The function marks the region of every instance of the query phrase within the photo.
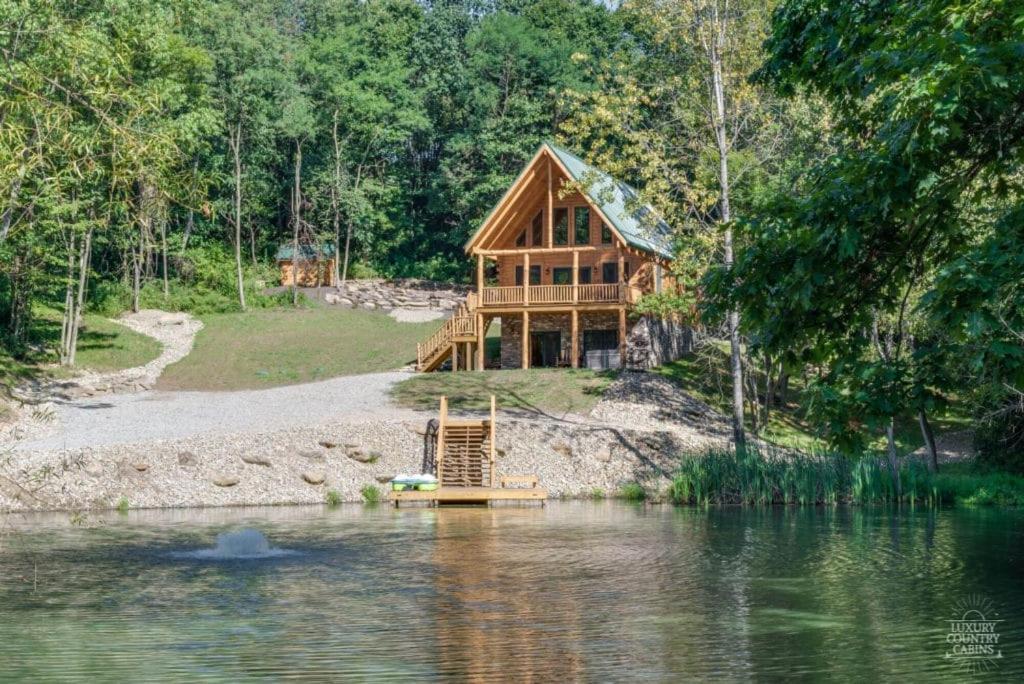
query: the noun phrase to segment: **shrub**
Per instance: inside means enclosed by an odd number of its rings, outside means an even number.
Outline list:
[[[116,507],[117,511],[122,514],[127,513],[130,507],[130,502],[126,497],[122,496],[119,500]]]
[[[595,488],[591,491],[590,498],[596,500],[602,500],[606,498],[606,493],[603,489],[599,488]]]
[[[326,492],[326,501],[327,505],[333,507],[339,505],[342,501],[342,496],[337,490],[331,489]]]
[[[383,499],[382,491],[375,485],[368,484],[363,486],[361,489],[361,494],[365,503],[373,504],[378,503]]]
[[[636,482],[630,482],[623,485],[619,491],[618,496],[627,501],[639,502],[645,500],[647,496],[647,494],[643,486]]]

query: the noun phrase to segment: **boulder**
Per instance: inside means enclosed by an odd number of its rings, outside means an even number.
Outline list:
[[[386,484],[393,480],[395,476],[386,474],[379,474],[375,476],[375,480],[379,483]]]
[[[380,454],[376,452],[366,450],[360,447],[346,448],[346,455],[351,459],[361,463],[373,463],[380,459]]]
[[[612,458],[612,454],[610,448],[602,448],[597,451],[594,456],[595,460],[604,463],[610,462]]]
[[[225,488],[235,486],[240,482],[240,478],[237,475],[223,473],[214,476],[210,481],[216,486]]]
[[[328,440],[323,440],[318,442],[319,445],[327,449],[334,449],[337,445],[336,443]]]
[[[573,454],[572,447],[568,444],[564,442],[557,442],[551,446],[555,452],[567,457],[571,458]]]
[[[317,460],[325,458],[323,452],[319,449],[302,449],[298,451],[298,455],[304,458],[309,459]]]
[[[260,454],[247,454],[240,455],[242,461],[247,464],[255,465],[267,467],[271,466],[271,462],[269,458]]]
[[[323,471],[315,470],[307,470],[302,472],[301,476],[304,481],[312,485],[319,485],[324,483],[326,476]]]
[[[149,464],[145,462],[141,461],[136,461],[131,463],[131,465],[136,471],[141,472],[146,472],[149,468]]]
[[[367,310],[374,310],[377,308],[375,304],[371,302],[364,302],[361,307]]]
[[[86,463],[82,466],[82,470],[91,477],[96,478],[101,478],[105,472],[101,463],[95,461],[91,461]]]
[[[191,466],[196,464],[198,460],[197,456],[193,452],[187,451],[183,451],[178,453],[178,461],[179,465],[184,466]]]

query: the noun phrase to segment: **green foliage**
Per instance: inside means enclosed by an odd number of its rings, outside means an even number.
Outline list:
[[[714,316],[737,306],[754,341],[794,365],[807,364],[817,369],[810,388],[812,415],[835,446],[857,452],[894,422],[941,408],[947,395],[970,387],[979,408],[996,387],[1022,387],[1022,297],[1020,285],[1021,150],[1024,122],[1018,114],[1024,78],[1019,67],[1023,7],[1018,0],[987,2],[945,0],[851,3],[837,1],[791,0],[776,13],[760,79],[784,95],[817,96],[827,101],[839,143],[838,152],[809,167],[798,193],[764,204],[754,217],[737,225],[741,246],[734,269],[718,269],[706,280],[706,315]]]
[[[375,485],[367,484],[362,487],[360,491],[364,502],[368,504],[376,504],[383,500],[383,494],[380,488]]]
[[[342,501],[342,496],[337,490],[333,489],[329,489],[326,494],[326,504],[331,507],[335,507],[339,505]]]
[[[617,494],[618,498],[633,502],[639,502],[644,501],[647,497],[647,493],[644,487],[640,484],[636,482],[627,482],[621,486]]]
[[[122,514],[126,514],[130,508],[130,503],[127,497],[122,496],[118,501],[116,508],[117,511]]]
[[[607,496],[606,492],[600,488],[594,488],[590,493],[590,498],[594,500],[604,500]]]

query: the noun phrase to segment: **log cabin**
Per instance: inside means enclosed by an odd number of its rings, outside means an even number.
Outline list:
[[[291,286],[293,278],[293,270],[297,264],[296,281],[297,285],[301,287],[334,286],[335,260],[334,245],[329,243],[319,245],[300,243],[298,247],[298,259],[293,257],[293,244],[289,242],[279,247],[275,257],[280,273],[280,281],[282,286]]]
[[[619,368],[627,364],[631,334],[638,325],[644,326],[644,335],[637,335],[639,346],[657,347],[657,360],[640,363],[647,366],[673,359],[686,350],[689,331],[672,323],[630,316],[633,307],[642,294],[665,291],[676,286],[667,270],[672,256],[669,226],[648,206],[640,204],[635,190],[553,143],[545,142],[538,150],[465,246],[466,253],[475,259],[475,288],[447,322],[417,349],[418,370],[547,367]],[[485,333],[496,318],[501,324],[500,357],[486,358]],[[654,337],[678,339],[652,344],[651,326],[657,329]]]

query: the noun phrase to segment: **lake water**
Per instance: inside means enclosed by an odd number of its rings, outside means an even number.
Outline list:
[[[70,525],[67,515],[11,516],[0,529],[0,681],[113,680],[394,679],[678,680],[683,678],[1004,681],[1024,679],[1024,513],[1016,511],[851,508],[687,509],[609,503],[550,503],[546,508],[406,509],[352,506],[169,511],[103,515]],[[994,626],[1002,658],[946,658],[952,622],[975,608]]]

